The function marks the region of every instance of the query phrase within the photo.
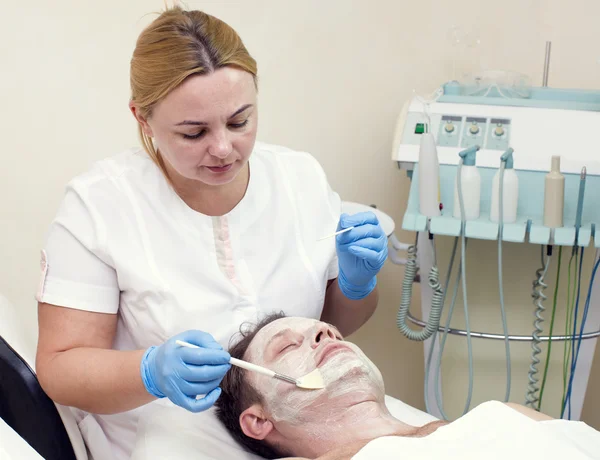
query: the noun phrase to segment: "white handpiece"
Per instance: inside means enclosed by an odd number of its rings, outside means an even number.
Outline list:
[[[418,174],[419,196],[419,204],[420,214],[429,217],[440,216],[439,167],[438,155],[434,137],[432,133],[426,132],[421,135],[419,153]]]

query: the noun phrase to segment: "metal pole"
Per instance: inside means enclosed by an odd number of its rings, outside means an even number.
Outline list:
[[[596,339],[600,336],[600,330],[596,331],[573,335],[540,336],[539,338],[541,342],[556,341],[574,341],[581,338],[581,340]],[[474,338],[497,340],[505,340],[505,336],[501,334],[471,331],[470,335]],[[533,341],[533,337],[529,335],[509,335],[508,338],[510,341],[525,342],[529,342]],[[414,324],[425,328],[426,323],[412,315],[409,310],[407,313],[407,319]],[[449,328],[447,333],[454,335],[463,336],[467,336],[467,331],[459,329]],[[440,333],[446,331],[442,325],[437,328]]]
[[[545,56],[544,71],[543,76],[543,82],[542,86],[547,88],[548,84],[549,68],[550,63],[551,47],[551,41],[547,41],[546,43]]]

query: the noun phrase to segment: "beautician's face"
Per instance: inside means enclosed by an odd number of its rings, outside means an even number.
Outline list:
[[[383,379],[378,369],[362,352],[357,346],[349,342],[344,341],[338,330],[326,323],[311,319],[291,317],[277,320],[269,324],[259,331],[247,351],[245,358],[250,361],[294,378],[299,378],[318,368],[322,375],[326,388],[319,390],[311,390],[301,389],[292,384],[254,373],[249,373],[248,377],[255,388],[264,397],[266,408],[275,421],[284,420],[292,423],[315,417],[315,413],[331,411],[333,407],[342,408],[368,401],[383,401],[384,393]]]
[[[196,75],[188,78],[155,106],[151,115],[142,126],[148,135],[152,136],[163,158],[178,174],[186,179],[196,180],[208,185],[221,185],[229,183],[245,168],[255,143],[257,127],[257,98],[254,80],[251,74],[234,68],[226,67],[206,75]]]

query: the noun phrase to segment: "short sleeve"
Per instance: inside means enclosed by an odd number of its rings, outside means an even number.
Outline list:
[[[341,213],[341,200],[338,194],[332,190],[332,189],[327,181],[327,190],[328,200],[332,214],[337,217],[336,220],[339,220]],[[338,252],[334,251],[332,259],[328,266],[327,273],[327,279],[332,280],[338,277],[339,273],[339,269],[337,253]]]
[[[106,224],[100,215],[96,212],[87,187],[80,184],[72,183],[68,186],[56,217],[49,228],[45,248],[42,252],[41,273],[40,282],[36,298],[39,302],[88,311],[115,314],[118,310],[120,293],[116,273],[106,252]]]
[[[337,223],[338,222],[342,212],[341,199],[338,193],[333,190],[329,183],[325,172],[319,163],[315,159],[321,178],[322,187],[325,195],[325,201],[329,206],[329,211],[333,220]],[[339,273],[338,259],[336,251],[333,251],[332,258],[327,269],[327,279],[332,280],[338,277]]]

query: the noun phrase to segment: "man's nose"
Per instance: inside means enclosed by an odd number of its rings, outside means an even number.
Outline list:
[[[232,151],[232,144],[226,131],[222,130],[219,132],[215,133],[211,142],[208,149],[209,154],[220,159],[223,159],[230,155]]]
[[[332,327],[325,323],[319,323],[316,327],[314,333],[311,346],[316,349],[321,343],[333,340],[336,340],[336,335]]]

